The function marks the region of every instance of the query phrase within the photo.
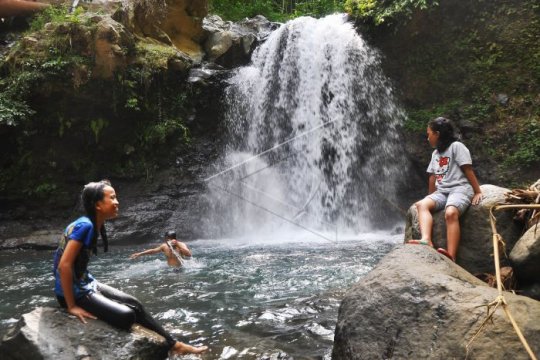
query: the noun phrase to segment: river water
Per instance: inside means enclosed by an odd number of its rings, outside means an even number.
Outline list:
[[[109,252],[91,260],[90,269],[96,278],[139,298],[151,313],[171,332],[187,336],[192,344],[207,344],[211,350],[203,359],[224,359],[231,358],[258,359],[273,356],[289,356],[298,359],[330,359],[333,334],[340,302],[346,289],[362,277],[397,243],[402,241],[402,236],[379,232],[362,234],[333,242],[306,233],[290,234],[287,238],[198,240],[187,243],[195,255],[180,273],[171,272],[161,256],[155,255],[129,260],[127,256],[143,247],[112,247]],[[57,306],[53,296],[52,251],[26,251],[0,251],[1,292],[0,309],[0,322],[2,335],[21,315],[37,306]]]
[[[263,358],[330,359],[339,305],[346,289],[371,270],[403,237],[380,229],[392,227],[402,216],[389,206],[399,197],[399,184],[408,178],[399,133],[404,114],[395,103],[391,87],[381,72],[378,53],[369,47],[343,15],[333,15],[323,19],[299,18],[280,26],[254,53],[252,63],[233,72],[224,97],[229,106],[225,115],[227,146],[222,157],[207,173],[209,213],[201,219],[215,239],[188,242],[195,256],[181,273],[172,272],[157,255],[129,261],[128,256],[142,247],[115,247],[91,262],[90,270],[99,280],[138,297],[153,315],[174,333],[187,336],[192,344],[207,344],[212,350],[204,359]],[[0,251],[0,325],[3,332],[23,314],[37,306],[56,306],[53,296],[52,251]]]

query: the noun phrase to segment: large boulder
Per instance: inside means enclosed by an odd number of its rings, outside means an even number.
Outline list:
[[[48,230],[38,230],[34,231],[27,235],[18,236],[5,239],[0,238],[0,249],[12,249],[16,248],[33,249],[53,249],[57,247],[61,232],[61,230],[54,231]]]
[[[492,233],[489,212],[492,206],[506,202],[504,194],[508,192],[508,189],[492,185],[482,185],[483,201],[477,206],[470,206],[466,212],[460,217],[461,237],[456,260],[458,264],[473,274],[489,272],[494,272]],[[507,251],[511,250],[521,235],[522,226],[513,220],[513,212],[501,210],[495,213],[497,230],[505,242]],[[443,210],[433,214],[433,224],[432,239],[435,247],[441,247],[446,248],[446,225]],[[420,238],[417,210],[413,204],[408,211],[406,220],[405,241]],[[505,257],[501,256],[502,264],[506,265]]]
[[[280,25],[269,21],[261,15],[235,23],[228,21],[223,21],[218,15],[213,15],[205,18],[203,24],[203,28],[207,34],[204,46],[208,60],[228,68],[246,64],[249,62],[252,52],[257,44],[265,39],[274,30]]]
[[[466,345],[480,327],[486,316],[486,305],[498,298],[497,290],[488,286],[457,265],[427,246],[400,245],[380,262],[377,267],[348,291],[340,307],[335,333],[333,359],[484,359],[529,359],[528,355],[502,309],[497,309],[492,319],[473,343],[467,356]],[[540,353],[540,301],[506,292],[504,294],[512,314],[535,354]]]
[[[145,37],[150,38],[167,45],[173,45],[179,50],[187,54],[198,63],[204,56],[204,52],[200,44],[203,42],[205,33],[202,27],[203,20],[208,12],[208,4],[206,0],[129,0],[127,4],[115,14],[115,18],[119,20],[136,34]]]
[[[532,226],[518,241],[513,248],[510,254],[510,260],[518,278],[523,283],[540,283],[540,227]]]
[[[54,60],[49,60],[50,67],[55,66],[63,61],[72,61],[78,65],[71,68],[69,76],[72,80],[75,87],[79,87],[92,78],[111,78],[116,71],[124,69],[129,61],[129,54],[135,45],[135,40],[131,33],[127,31],[124,26],[107,15],[98,15],[90,13],[80,15],[80,21],[49,22],[40,30],[22,38],[18,47],[11,51],[6,59],[6,63],[10,64],[13,68],[24,67],[28,59],[45,61],[55,57],[51,55],[52,49],[60,54]],[[76,61],[77,56],[92,59],[94,63]]]
[[[128,50],[132,45],[132,39],[131,34],[127,33],[121,24],[108,17],[95,17],[95,21],[97,21],[95,33],[93,41],[93,50],[95,56],[94,75],[101,78],[111,78],[116,70],[125,68],[127,64],[127,56]]]
[[[0,352],[4,360],[47,359],[59,360],[64,359],[163,359],[167,358],[168,348],[164,338],[154,332],[137,325],[129,332],[116,329],[99,320],[88,320],[88,323],[83,325],[79,320],[72,316],[68,317],[64,311],[59,309],[40,307],[22,316],[17,325],[5,336],[0,345]]]

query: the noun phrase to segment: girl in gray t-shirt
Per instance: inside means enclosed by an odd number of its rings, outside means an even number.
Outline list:
[[[407,241],[411,244],[421,244],[433,246],[431,233],[433,224],[432,212],[444,209],[447,228],[447,249],[441,248],[436,250],[455,261],[460,238],[460,230],[459,217],[468,207],[471,203],[475,205],[479,204],[482,198],[481,189],[472,167],[472,160],[469,151],[466,146],[457,140],[452,122],[445,118],[439,117],[429,122],[427,129],[428,141],[434,149],[427,171],[429,175],[429,195],[415,204],[417,208],[421,235],[421,239]]]

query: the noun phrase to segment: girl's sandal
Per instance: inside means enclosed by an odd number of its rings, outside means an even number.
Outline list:
[[[438,248],[437,251],[438,252],[443,255],[450,259],[453,262],[455,262],[455,260],[446,249],[442,248]]]
[[[427,240],[421,239],[423,240],[411,240],[407,241],[407,244],[411,244],[424,245],[429,245],[429,242]]]

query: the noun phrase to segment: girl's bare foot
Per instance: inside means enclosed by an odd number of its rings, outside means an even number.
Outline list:
[[[189,354],[199,354],[204,352],[209,348],[206,346],[202,346],[196,347],[177,341],[170,351],[174,354],[176,355]]]

